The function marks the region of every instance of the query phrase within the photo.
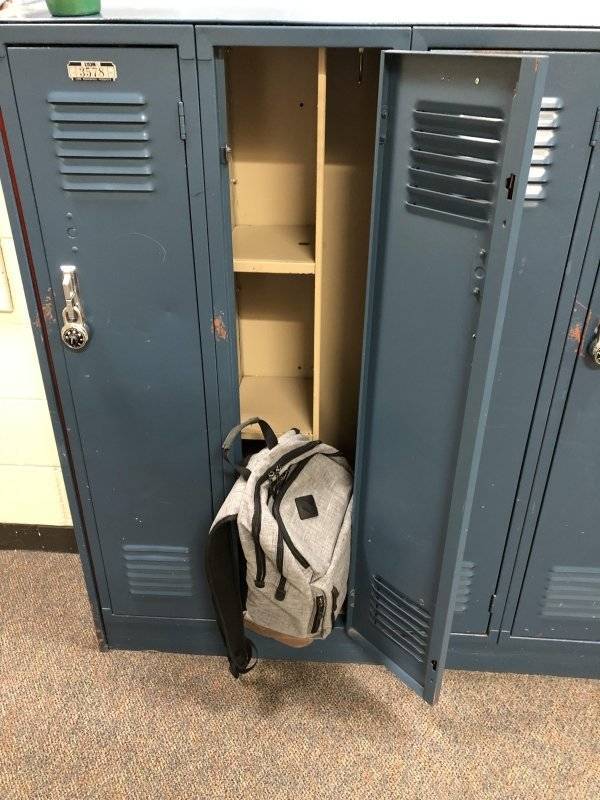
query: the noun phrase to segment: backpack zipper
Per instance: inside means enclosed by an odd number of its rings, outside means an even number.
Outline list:
[[[332,631],[334,626],[337,607],[337,603],[339,595],[338,589],[333,585],[331,593],[332,598],[331,619],[331,623]]]
[[[283,574],[284,546],[284,541],[297,561],[306,569],[310,566],[308,562],[293,543],[286,528],[280,513],[280,506],[284,496],[298,475],[310,460],[318,454],[313,454],[303,461],[290,467],[282,484],[277,487],[272,508],[272,512],[278,526],[278,533],[276,553],[276,566],[281,577],[275,593],[275,599],[281,601],[285,599],[285,593],[286,579]]]
[[[283,575],[284,542],[294,557],[304,569],[310,568],[310,564],[295,545],[281,517],[280,506],[286,493],[301,472],[313,458],[322,455],[326,457],[339,457],[341,453],[337,451],[331,454],[323,453],[314,453],[303,461],[290,467],[286,473],[284,480],[279,482],[274,492],[274,498],[272,513],[278,524],[278,534],[276,554],[276,566],[281,577],[275,593],[275,599],[281,601],[285,599],[285,593],[286,579]]]
[[[280,485],[287,475],[288,470],[282,471],[280,467],[277,467],[269,471],[268,476],[269,484],[267,498],[267,502],[276,495]]]
[[[318,595],[315,599],[315,614],[312,625],[311,630],[311,634],[314,634],[318,632],[320,628],[325,609],[325,599],[323,595]]]
[[[260,545],[260,533],[262,510],[261,512],[260,494],[261,488],[264,482],[269,479],[270,474],[277,476],[281,474],[281,468],[294,459],[299,456],[322,444],[321,440],[316,440],[290,451],[283,456],[264,473],[260,477],[256,483],[254,493],[254,509],[251,532],[254,543],[255,555],[257,566],[256,576],[254,581],[257,588],[264,588],[265,583],[266,565],[265,555]]]

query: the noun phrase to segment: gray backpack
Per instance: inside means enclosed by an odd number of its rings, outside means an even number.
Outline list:
[[[300,648],[327,636],[345,599],[349,568],[353,479],[351,470],[345,458],[334,448],[291,429],[278,439],[265,421],[254,417],[234,428],[223,442],[224,457],[229,461],[230,448],[242,429],[255,423],[260,427],[267,446],[240,466],[233,465],[239,476],[212,525],[208,539],[206,558],[207,574],[219,625],[227,648],[231,671],[236,677],[251,668],[252,647],[242,627]],[[245,567],[247,592],[241,592],[236,557],[237,539],[241,545]]]

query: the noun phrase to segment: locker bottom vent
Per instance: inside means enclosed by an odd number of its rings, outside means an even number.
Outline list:
[[[372,624],[385,636],[397,646],[421,663],[425,661],[431,625],[431,617],[428,611],[395,589],[380,576],[372,576],[370,591],[370,616]]]
[[[191,597],[193,592],[189,547],[131,544],[123,545],[123,557],[129,593],[135,596],[162,597]]]
[[[549,573],[545,594],[542,603],[542,616],[551,617],[590,619],[600,619],[600,567],[554,566]]]

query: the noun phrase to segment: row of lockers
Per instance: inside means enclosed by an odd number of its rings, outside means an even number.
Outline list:
[[[552,52],[532,41],[515,49],[510,35],[434,31],[414,36],[411,54],[409,28],[302,32],[273,28],[238,31],[229,43],[227,28],[137,27],[134,33],[97,24],[80,34],[36,27],[37,45],[21,27],[4,27],[10,73],[2,64],[2,91],[14,102],[5,119],[11,159],[3,166],[14,218],[27,228],[20,254],[34,318],[45,320],[38,339],[56,402],[53,408],[83,559],[100,628],[110,646],[219,652],[219,640],[201,567],[202,540],[232,478],[221,465],[219,442],[244,408],[244,380],[253,379],[252,413],[273,403],[283,379],[310,430],[350,449],[357,434],[355,545],[346,627],[299,658],[381,659],[429,700],[438,690],[449,641],[452,665],[592,674],[598,640],[600,554],[594,536],[593,468],[599,453],[592,420],[598,373],[588,353],[598,319],[592,292],[598,260],[595,122],[600,101],[594,88],[600,57],[594,52]],[[82,350],[63,327],[63,266],[75,266],[90,339]],[[326,404],[356,409],[337,432]],[[345,350],[338,342],[355,340],[364,310],[364,346]],[[271,79],[297,63],[288,81]],[[275,644],[266,652],[290,657]],[[338,344],[328,355],[328,333]]]

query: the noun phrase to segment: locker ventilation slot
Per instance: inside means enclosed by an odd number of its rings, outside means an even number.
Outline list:
[[[413,113],[412,142],[407,187],[407,205],[409,209],[422,213],[442,214],[448,218],[483,225],[489,222],[493,208],[496,186],[496,176],[501,145],[503,119],[496,110],[475,106],[459,106],[452,104],[427,102],[418,104]]]
[[[469,602],[471,590],[471,586],[475,571],[475,564],[471,561],[463,561],[460,572],[455,605],[455,613],[462,613],[466,611]]]
[[[531,163],[526,190],[525,201],[532,204],[547,197],[547,184],[550,178],[550,172],[557,142],[557,131],[560,126],[560,113],[563,104],[559,97],[544,97],[542,100]]]
[[[139,93],[89,91],[53,91],[47,96],[52,137],[57,157],[62,188],[69,191],[120,192],[150,192],[154,190],[153,171],[147,108],[145,97]]]
[[[123,558],[130,595],[144,596],[171,597],[190,597],[193,593],[193,589],[189,548],[173,546],[137,545],[123,545]]]
[[[370,616],[372,624],[385,636],[396,645],[419,662],[425,662],[430,629],[431,619],[428,611],[392,587],[380,576],[373,576],[371,581],[370,594]]]
[[[600,567],[556,566],[550,570],[542,606],[542,616],[549,617],[575,618],[586,619],[600,619]]]

